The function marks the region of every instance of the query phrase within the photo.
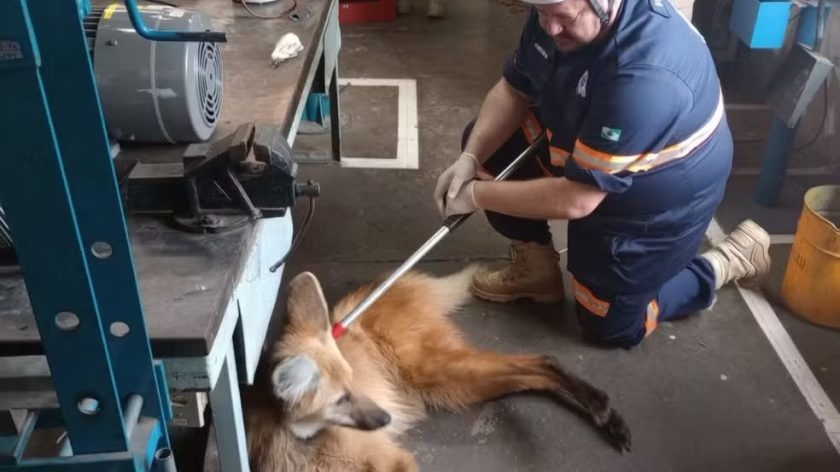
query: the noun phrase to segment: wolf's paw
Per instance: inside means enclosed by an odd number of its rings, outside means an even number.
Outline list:
[[[618,448],[620,452],[631,451],[631,434],[629,429],[620,415],[613,410],[612,409],[608,422],[603,426],[604,430],[608,436],[611,443]]]

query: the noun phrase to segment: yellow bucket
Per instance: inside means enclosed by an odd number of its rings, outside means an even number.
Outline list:
[[[789,308],[800,316],[820,325],[840,329],[840,228],[840,186],[825,185],[812,188],[804,196],[804,207],[799,220],[782,287],[782,295]]]

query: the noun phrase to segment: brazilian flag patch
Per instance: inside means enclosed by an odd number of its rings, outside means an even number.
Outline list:
[[[601,130],[601,138],[614,142],[618,142],[620,138],[622,130],[617,128],[612,128],[604,126]]]

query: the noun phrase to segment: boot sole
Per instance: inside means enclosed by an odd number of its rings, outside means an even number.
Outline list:
[[[753,252],[750,257],[750,261],[754,266],[756,270],[756,275],[752,277],[743,279],[737,283],[738,285],[745,288],[754,288],[759,286],[766,278],[770,271],[771,263],[771,258],[769,253],[770,243],[770,238],[766,231],[757,224],[751,220],[747,220],[737,227],[746,234],[758,244],[758,247],[754,247]],[[755,254],[758,250],[762,254]]]
[[[497,294],[483,291],[473,286],[471,288],[472,293],[477,297],[484,300],[496,303],[510,303],[522,300],[530,300],[537,303],[547,304],[556,303],[562,301],[565,296],[558,294],[538,294],[525,292],[514,294]]]

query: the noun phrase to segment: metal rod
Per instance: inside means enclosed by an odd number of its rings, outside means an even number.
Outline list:
[[[140,414],[143,404],[143,397],[137,394],[133,394],[129,398],[124,409],[124,425],[126,434],[130,442],[134,427],[138,424]]]
[[[254,205],[244,188],[230,168],[227,168],[227,176],[229,181],[234,187],[236,191],[235,198],[240,201],[241,204],[246,207],[252,220],[256,221],[262,217],[261,211]]]
[[[188,41],[211,42],[226,42],[226,32],[206,31],[201,32],[195,31],[152,30],[147,27],[143,19],[142,14],[139,9],[136,0],[123,0],[130,20],[138,35],[146,39],[156,41]]]
[[[138,422],[143,403],[143,397],[136,394],[130,396],[126,404],[124,411],[124,424],[126,435],[130,440],[134,428]],[[73,455],[72,446],[67,432],[65,432],[59,442],[59,448],[58,455],[61,457],[68,457]]]
[[[171,449],[167,448],[162,448],[157,450],[154,457],[155,463],[155,470],[158,472],[177,472],[176,463]]]
[[[62,438],[60,442],[58,454],[61,457],[69,457],[73,455],[72,446],[69,439],[69,434],[65,431]]]
[[[500,181],[504,180],[520,166],[522,162],[533,154],[546,139],[546,132],[543,130],[530,145],[493,179],[496,181]]]
[[[27,449],[33,433],[36,427],[39,416],[39,411],[28,410],[20,429],[15,446],[12,452],[16,462],[19,462],[23,457]]]
[[[10,228],[9,227],[5,220],[5,214],[1,206],[0,209],[0,242],[0,246],[4,245],[8,247],[13,247],[13,242],[11,236]]]
[[[397,280],[414,266],[446,236],[463,223],[471,214],[454,215],[446,219],[443,226],[435,233],[414,253],[402,264],[381,284],[375,289],[358,305],[339,322],[334,325],[332,329],[333,338],[337,339],[343,335],[349,326],[387,291]],[[536,151],[545,139],[546,135],[544,130],[535,140],[500,173],[494,179],[494,181],[503,181],[520,166],[522,162]]]
[[[342,335],[349,325],[353,323],[358,317],[374,303],[403,275],[414,266],[417,262],[437,245],[451,231],[447,226],[443,226],[401,265],[380,285],[357,306],[339,323],[333,327],[333,335],[336,339]]]
[[[825,0],[819,0],[817,5],[816,28],[816,34],[813,49],[816,52],[820,52],[821,46],[823,41],[825,28],[825,24],[827,17],[825,10]],[[828,87],[828,83],[824,86]]]

